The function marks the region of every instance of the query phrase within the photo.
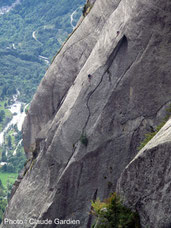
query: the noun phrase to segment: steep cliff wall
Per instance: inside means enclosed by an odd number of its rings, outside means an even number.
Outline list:
[[[6,218],[28,220],[32,218],[46,219],[63,218],[80,219],[81,223],[78,227],[90,227],[92,220],[90,213],[90,200],[98,197],[103,198],[108,196],[116,187],[117,180],[124,169],[137,153],[137,147],[147,130],[152,130],[164,116],[166,108],[171,99],[170,55],[171,51],[170,43],[171,39],[170,25],[171,21],[171,2],[158,0],[147,1],[141,0],[97,0],[91,10],[61,50],[48,70],[39,87],[34,97],[23,128],[25,150],[29,158],[34,157],[27,165],[26,170],[19,186],[9,203],[5,216]],[[27,222],[20,227],[44,227],[44,225],[32,225]],[[17,226],[5,224],[1,227],[15,227]],[[88,74],[93,76],[88,80]],[[49,225],[50,228],[56,225]]]
[[[34,97],[28,114],[23,128],[24,140],[25,151],[29,152],[34,150],[36,145],[35,142],[38,134],[43,128],[44,130],[47,123],[50,125],[65,98],[67,94],[70,87],[72,86],[75,79],[85,64],[92,51],[94,47],[97,42],[99,36],[106,21],[110,15],[116,8],[121,0],[109,1],[102,2],[104,1],[98,1],[96,5],[95,9],[92,9],[92,13],[88,15],[85,19],[72,35],[55,59],[53,63],[49,68],[40,85],[37,92]],[[44,136],[40,136],[41,139]]]
[[[147,227],[167,228],[171,227],[171,173],[171,158],[170,154],[171,150],[171,118],[167,123],[153,139],[145,146],[131,162],[126,168],[122,174],[120,179],[118,182],[118,191],[122,196],[125,200],[126,205],[133,208],[137,210],[140,216],[141,220],[142,227]]]

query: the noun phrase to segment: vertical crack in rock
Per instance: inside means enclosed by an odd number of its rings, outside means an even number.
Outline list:
[[[85,130],[88,123],[91,115],[91,111],[89,106],[89,102],[91,97],[95,92],[101,84],[103,80],[104,76],[108,71],[109,73],[109,69],[117,54],[122,45],[122,44],[126,38],[127,37],[123,36],[118,43],[112,54],[110,56],[108,62],[108,67],[102,75],[100,80],[98,84],[96,86],[89,94],[87,99],[86,104],[88,111],[88,116],[84,126],[82,130],[83,133],[85,133]],[[106,65],[105,63],[104,67]]]
[[[76,195],[78,195],[79,189],[81,178],[83,167],[83,163],[81,163],[81,166],[80,171],[78,177],[77,187],[77,191]]]

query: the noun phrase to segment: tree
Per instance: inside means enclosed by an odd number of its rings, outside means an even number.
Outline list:
[[[7,203],[7,200],[3,198],[0,198],[0,224],[2,222],[3,214],[4,214]]]
[[[9,134],[7,141],[8,147],[11,147],[12,146],[12,142],[11,137]]]
[[[6,150],[4,149],[2,152],[2,156],[1,160],[2,162],[6,162],[7,160],[6,154]]]
[[[4,110],[1,110],[0,113],[0,122],[2,122],[5,116],[5,114]]]
[[[2,196],[3,198],[5,194],[4,193],[4,189],[1,179],[0,180],[0,199]]]
[[[24,106],[25,105],[21,104],[20,110],[21,114],[24,110]]]
[[[117,196],[115,192],[110,197],[103,202],[102,202],[98,199],[94,202],[92,202],[92,214],[96,216],[97,218],[96,225],[95,223],[94,227],[99,228],[141,228],[138,214],[125,206],[123,204],[119,196]]]
[[[3,187],[1,179],[0,180],[0,189],[3,189]]]
[[[1,97],[5,98],[3,97],[6,95],[8,87],[5,85],[2,89]]]
[[[7,172],[7,165],[5,165],[7,164],[3,165],[1,169],[3,172]]]
[[[5,101],[4,106],[5,110],[7,107],[7,103]]]

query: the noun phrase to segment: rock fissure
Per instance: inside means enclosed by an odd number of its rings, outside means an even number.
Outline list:
[[[59,110],[63,103],[67,95],[69,90],[67,90],[61,98],[59,103],[58,104],[56,110],[55,108],[56,111],[54,112],[57,112]]]
[[[52,95],[51,99],[52,105],[52,117],[55,113],[55,109],[54,98],[54,83],[51,90],[52,91]]]
[[[112,56],[112,60],[111,61],[109,56],[109,63],[107,68],[104,73],[103,73],[99,82],[93,90],[89,93],[86,103],[87,108],[88,112],[88,116],[84,126],[82,130],[83,135],[85,132],[86,127],[89,121],[91,115],[91,111],[89,106],[89,102],[91,97],[95,92],[101,84],[106,73],[108,73],[112,63],[114,60],[122,44],[122,43],[126,38],[124,35],[118,43],[116,47],[113,52]]]

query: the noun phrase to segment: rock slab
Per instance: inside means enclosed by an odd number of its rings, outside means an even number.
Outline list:
[[[56,218],[65,219],[79,219],[81,223],[78,227],[89,228],[93,221],[90,213],[91,207],[91,201],[99,197],[103,199],[115,190],[118,179],[125,168],[137,153],[137,148],[147,131],[152,131],[164,117],[167,108],[171,100],[171,92],[170,88],[171,82],[170,72],[171,34],[170,28],[171,20],[171,4],[170,0],[163,1],[159,0],[96,0],[93,7],[68,40],[54,60],[40,84],[33,99],[23,126],[24,146],[29,162],[18,187],[13,190],[13,195],[6,210],[5,218],[16,219],[27,221],[31,219],[52,220]],[[31,227],[44,227],[44,224],[31,224],[27,222],[18,227],[26,228]],[[3,224],[2,227],[9,228],[17,227],[15,225]],[[87,143],[87,147],[82,140],[83,136]],[[88,74],[93,75],[89,81]],[[56,227],[54,223],[48,227]]]

